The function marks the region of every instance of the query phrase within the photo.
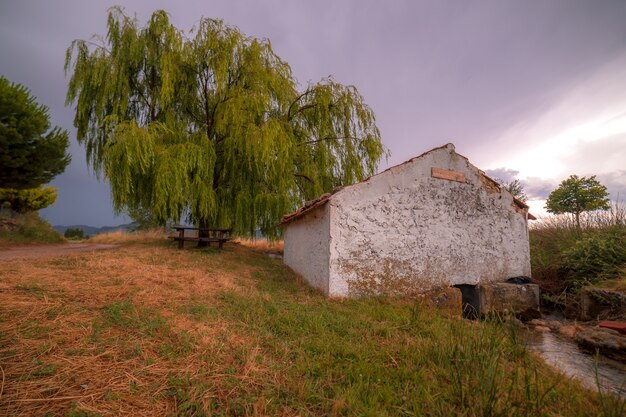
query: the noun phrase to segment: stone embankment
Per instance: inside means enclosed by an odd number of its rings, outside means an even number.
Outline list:
[[[608,288],[586,287],[581,290],[580,297],[580,308],[579,319],[585,321],[604,319],[617,319],[621,321],[626,321],[626,294],[618,290]]]
[[[550,320],[534,319],[528,323],[535,330],[541,332],[553,332],[573,340],[578,343],[578,345],[592,353],[598,352],[604,355],[612,358],[621,360],[626,359],[626,335],[622,334],[618,331],[605,326],[610,325],[610,322],[601,322],[597,325],[593,325],[588,323],[570,322],[564,322],[556,320]]]
[[[605,282],[602,288],[592,286],[581,289],[578,297],[574,297],[565,307],[564,315],[570,320],[551,320],[547,316],[543,320],[537,319],[530,321],[529,325],[539,332],[552,332],[563,335],[574,341],[581,347],[591,353],[598,352],[607,356],[622,360],[626,359],[626,292],[617,279],[614,283],[610,281]]]

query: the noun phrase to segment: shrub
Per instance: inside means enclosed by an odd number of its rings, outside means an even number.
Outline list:
[[[0,206],[9,206],[11,210],[20,213],[25,213],[42,209],[54,203],[58,195],[57,190],[53,187],[48,186],[48,187],[28,189],[21,190],[5,188],[5,189],[0,188]]]
[[[561,296],[564,291],[574,290],[587,283],[594,283],[617,274],[616,267],[608,266],[620,259],[612,250],[624,250],[626,238],[626,208],[622,203],[614,202],[609,210],[583,213],[580,217],[580,229],[570,216],[563,215],[544,217],[530,226],[530,244],[532,275],[534,280],[541,286],[544,295],[553,296]],[[626,261],[622,261],[622,265],[626,268]]]
[[[83,230],[84,229],[76,228],[67,228],[64,233],[64,237],[68,239],[85,239],[85,234]]]
[[[564,252],[563,267],[569,282],[574,288],[578,288],[588,284],[594,284],[602,280],[614,278],[618,275],[621,268],[626,262],[626,232],[624,228],[614,228],[610,232],[603,234],[599,234],[579,240],[572,248]]]

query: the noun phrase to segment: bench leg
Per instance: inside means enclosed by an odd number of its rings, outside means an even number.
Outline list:
[[[219,248],[220,250],[223,249],[223,242],[221,239],[219,242]]]
[[[183,249],[184,247],[184,229],[183,229],[179,231],[179,238],[178,245],[178,249]]]

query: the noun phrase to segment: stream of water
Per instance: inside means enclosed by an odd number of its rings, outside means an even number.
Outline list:
[[[601,356],[595,356],[584,351],[573,341],[552,332],[544,333],[530,330],[526,335],[529,349],[539,354],[545,362],[561,371],[564,375],[576,379],[589,388],[596,390],[600,388],[602,392],[611,392],[626,399],[626,364]]]

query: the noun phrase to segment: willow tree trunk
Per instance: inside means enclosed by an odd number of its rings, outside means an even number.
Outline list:
[[[206,229],[210,227],[208,220],[200,220],[197,226],[201,229]],[[207,230],[199,230],[198,233],[198,237],[201,238],[209,238],[211,233]],[[209,242],[198,241],[198,247],[204,247],[211,246]]]

